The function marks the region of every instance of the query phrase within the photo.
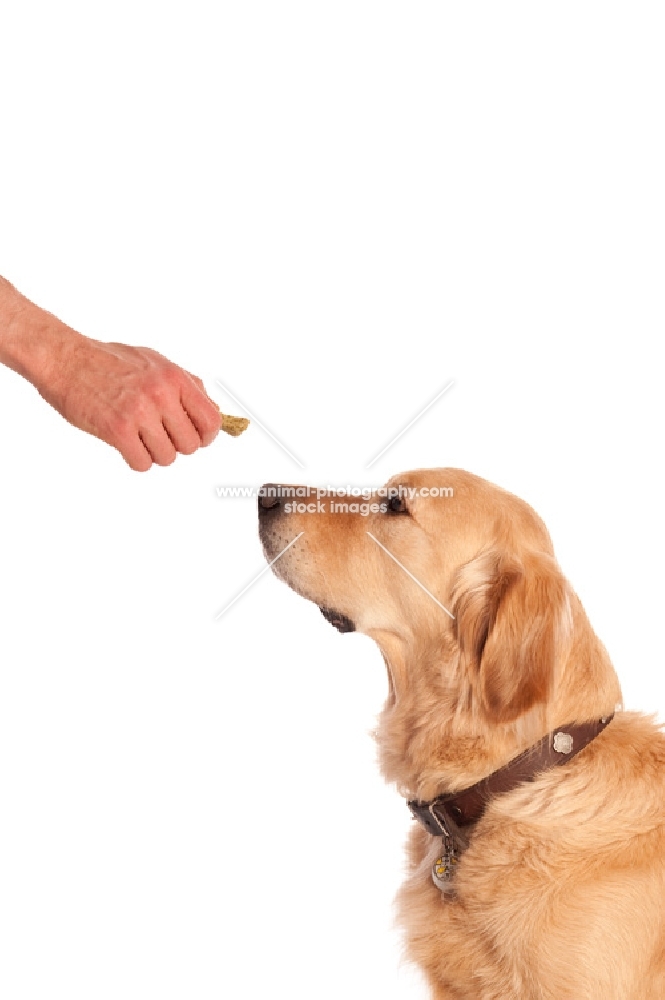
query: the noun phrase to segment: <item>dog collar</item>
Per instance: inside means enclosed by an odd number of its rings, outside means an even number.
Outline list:
[[[468,845],[470,832],[483,815],[491,799],[500,794],[508,792],[525,782],[533,780],[538,774],[553,767],[564,764],[578,753],[598,735],[614,717],[614,713],[592,722],[558,728],[504,766],[470,787],[458,792],[443,794],[427,802],[409,801],[408,805],[414,818],[418,819],[429,833],[444,840],[444,853],[436,861],[433,870],[434,881],[440,887],[449,882],[460,854]]]

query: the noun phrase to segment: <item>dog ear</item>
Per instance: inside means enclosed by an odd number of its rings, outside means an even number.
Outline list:
[[[477,691],[486,714],[494,722],[510,722],[535,705],[547,701],[553,682],[557,641],[567,601],[567,584],[554,559],[545,553],[530,553],[519,559],[497,550],[491,550],[480,555],[462,567],[455,583],[453,594],[456,636],[463,658],[467,661],[473,686]]]

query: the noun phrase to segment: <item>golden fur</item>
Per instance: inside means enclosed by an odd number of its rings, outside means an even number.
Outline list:
[[[391,487],[453,487],[453,497],[411,497],[406,512],[340,513],[288,513],[284,502],[261,515],[261,538],[270,560],[301,530],[305,534],[275,564],[273,570],[302,596],[346,616],[379,644],[389,673],[391,691],[376,729],[382,772],[406,798],[426,799],[470,786],[557,727],[610,715],[622,698],[616,674],[580,603],[554,559],[550,538],[541,520],[525,502],[467,472],[443,469],[412,472],[392,478]],[[493,801],[473,833],[454,878],[454,894],[442,895],[429,876],[441,843],[414,822],[408,845],[409,875],[397,899],[409,957],[421,966],[438,1000],[665,1000],[665,737],[651,719],[619,710],[610,725],[575,758]],[[425,593],[371,537],[369,531],[437,600]],[[452,611],[451,619],[435,601]]]

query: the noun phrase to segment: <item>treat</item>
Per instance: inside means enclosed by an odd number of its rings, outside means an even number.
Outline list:
[[[221,429],[228,434],[232,436],[238,436],[244,432],[248,426],[250,421],[246,418],[225,414],[217,407],[220,413]]]

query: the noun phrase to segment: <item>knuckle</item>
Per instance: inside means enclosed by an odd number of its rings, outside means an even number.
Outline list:
[[[174,396],[179,393],[179,380],[177,371],[167,367],[151,374],[145,381],[140,399],[143,404],[147,400],[158,407],[162,407],[172,401]]]
[[[133,429],[133,423],[124,413],[115,413],[108,419],[108,432],[112,441],[126,441],[130,436]]]
[[[162,379],[157,380],[152,380],[146,390],[145,396],[145,400],[149,402],[160,410],[169,403],[173,396],[173,389]]]
[[[144,393],[136,393],[124,403],[124,416],[128,425],[136,426],[145,422],[152,408]]]
[[[176,365],[168,364],[163,370],[161,374],[161,379],[163,383],[170,388],[179,388],[183,380],[183,373]]]

